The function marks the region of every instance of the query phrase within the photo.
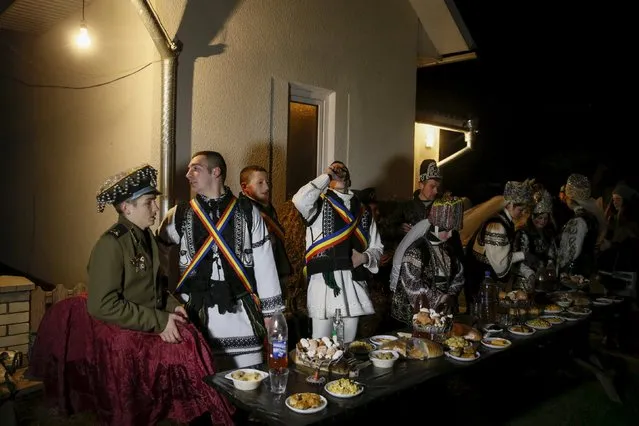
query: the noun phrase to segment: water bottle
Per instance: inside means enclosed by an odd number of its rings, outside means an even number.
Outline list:
[[[483,324],[496,322],[499,293],[499,287],[491,277],[490,271],[486,271],[484,279],[482,283],[482,288],[480,293],[481,307],[481,311],[479,315],[479,319]]]
[[[345,347],[344,346],[344,322],[341,315],[341,309],[337,308],[334,315],[332,325],[332,337],[334,342],[336,341],[341,348]]]
[[[286,368],[288,365],[288,329],[285,317],[281,309],[278,308],[271,318],[271,321],[267,331],[268,335],[268,365],[269,369],[274,368]]]

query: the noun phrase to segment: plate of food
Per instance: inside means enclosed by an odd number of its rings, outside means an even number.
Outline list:
[[[372,343],[377,346],[383,345],[385,343],[399,339],[398,338],[398,337],[391,335],[375,335],[377,336],[373,336],[369,339],[371,343]]]
[[[534,318],[536,319],[529,320],[525,322],[526,325],[535,329],[540,330],[544,330],[548,329],[552,327],[551,323],[543,319],[539,318]]]
[[[287,398],[285,401],[285,405],[290,409],[295,412],[303,414],[310,414],[318,412],[324,409],[328,403],[325,397],[315,393],[295,393]]]
[[[601,297],[597,298],[592,302],[594,305],[601,306],[605,306],[613,304],[613,301],[610,299],[604,297]]]
[[[365,390],[363,385],[348,378],[340,378],[340,379],[332,381],[326,384],[324,388],[327,393],[332,396],[338,398],[351,398],[359,395]]]
[[[572,314],[577,315],[585,316],[591,314],[591,309],[581,306],[574,306],[570,308],[568,308],[567,312]]]
[[[498,333],[503,332],[503,328],[498,324],[496,324],[490,323],[492,324],[487,324],[483,327],[483,331],[486,333]]]
[[[445,352],[446,356],[457,361],[464,362],[470,362],[475,360],[480,357],[480,353],[473,350],[469,351],[462,349],[456,348],[458,349],[453,349],[449,351]]]
[[[508,331],[513,334],[523,336],[528,336],[533,334],[537,331],[533,328],[525,325],[513,325],[508,328]]]
[[[561,318],[567,321],[576,321],[581,319],[584,317],[581,315],[577,315],[570,313],[566,312],[562,312],[564,313],[559,314]]]
[[[545,316],[541,316],[540,318],[554,325],[555,324],[560,324],[565,322],[566,321],[562,318],[558,316],[550,315],[543,315]]]
[[[481,340],[481,343],[485,346],[492,349],[504,349],[510,346],[512,343],[510,340],[502,338],[496,337],[486,337]]]
[[[544,313],[549,314],[558,313],[562,311],[563,310],[562,307],[556,304],[551,304],[544,307]]]

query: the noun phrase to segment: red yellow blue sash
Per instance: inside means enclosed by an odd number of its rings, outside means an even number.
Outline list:
[[[361,218],[364,210],[363,205],[358,216],[354,217],[350,211],[342,204],[333,199],[322,194],[321,197],[328,201],[334,209],[342,218],[347,224],[345,227],[337,231],[314,242],[306,251],[305,257],[306,263],[318,254],[330,248],[335,246],[348,239],[355,232],[356,237],[359,239],[363,247],[362,252],[368,247],[368,242],[361,228]]]
[[[231,201],[221,216],[216,225],[213,224],[210,218],[202,209],[199,203],[196,199],[191,199],[190,204],[196,214],[209,233],[209,237],[200,248],[178,282],[178,290],[190,272],[195,269],[200,262],[211,247],[215,243],[222,254],[229,263],[240,280],[259,308],[260,306],[260,300],[254,292],[249,279],[242,265],[234,253],[220,234],[229,222],[233,214],[238,199],[234,197]]]

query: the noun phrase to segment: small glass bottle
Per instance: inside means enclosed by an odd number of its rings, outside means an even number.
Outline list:
[[[344,322],[342,317],[340,308],[336,308],[335,313],[332,324],[332,337],[334,342],[336,341],[340,348],[344,348]]]

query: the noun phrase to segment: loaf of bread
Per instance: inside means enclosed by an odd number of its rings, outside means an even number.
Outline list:
[[[454,336],[462,337],[462,338],[473,341],[480,341],[483,337],[481,333],[476,329],[466,324],[460,323],[453,323],[452,334]]]

